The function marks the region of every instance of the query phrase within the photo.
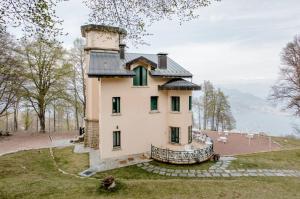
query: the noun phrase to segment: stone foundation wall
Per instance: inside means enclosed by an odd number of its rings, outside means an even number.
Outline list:
[[[86,119],[85,121],[86,127],[84,143],[85,147],[90,147],[94,149],[99,149],[99,121],[97,120],[90,120]]]

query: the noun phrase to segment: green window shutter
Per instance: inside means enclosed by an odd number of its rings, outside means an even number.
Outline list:
[[[147,69],[141,66],[134,68],[135,75],[133,79],[133,85],[136,86],[146,86],[147,84]]]
[[[171,142],[175,142],[176,137],[174,129],[175,128],[171,128]]]
[[[171,97],[171,110],[174,111],[175,111],[176,107],[175,109],[175,97]]]
[[[179,143],[179,128],[177,127],[171,127],[171,142],[174,143]]]
[[[171,110],[174,111],[178,111],[179,113],[180,109],[180,97],[176,96],[172,96],[171,99]]]
[[[117,112],[120,113],[120,97],[117,97]]]
[[[158,110],[158,97],[156,96],[151,96],[151,111],[156,110]]]
[[[134,69],[135,75],[133,79],[133,85],[135,86],[139,86],[140,84],[140,67],[138,67]]]
[[[189,96],[189,110],[192,110],[192,96]]]
[[[112,113],[116,113],[116,99],[114,96],[112,99]]]
[[[117,146],[116,145],[116,134],[117,133],[113,132],[113,147]]]
[[[177,110],[175,111],[180,111],[180,97],[177,97]]]
[[[120,97],[113,97],[112,100],[112,113],[120,113]]]
[[[120,147],[121,145],[120,131],[113,131],[113,147]]]
[[[141,67],[141,84],[142,86],[146,86],[147,84],[147,69],[146,69],[143,67]]]

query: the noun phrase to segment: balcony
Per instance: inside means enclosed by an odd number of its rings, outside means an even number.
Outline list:
[[[212,141],[208,136],[204,135],[194,135],[193,138],[194,141],[190,144],[182,146],[181,145],[177,146],[169,146],[166,148],[161,148],[151,145],[151,158],[152,158],[158,161],[175,164],[191,164],[203,162],[209,159],[214,154]]]

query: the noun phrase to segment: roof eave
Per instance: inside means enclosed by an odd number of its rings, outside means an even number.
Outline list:
[[[89,78],[98,78],[100,77],[105,78],[118,77],[127,78],[131,78],[135,76],[135,74],[87,74]]]
[[[166,74],[168,75],[164,74],[152,74],[150,71],[150,75],[154,77],[158,77],[171,78],[191,78],[194,76],[192,75],[176,75],[172,74],[174,75],[168,74],[170,75]]]
[[[201,86],[183,86],[185,87],[181,86],[178,86],[166,87],[162,85],[159,85],[158,88],[158,90],[201,90]]]

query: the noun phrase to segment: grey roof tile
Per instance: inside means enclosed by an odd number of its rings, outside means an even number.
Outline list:
[[[180,78],[176,79],[173,79],[169,81],[162,85],[159,85],[158,88],[160,90],[201,90],[201,86],[198,85],[193,83]]]
[[[135,74],[133,71],[127,70],[122,66],[119,56],[119,54],[115,53],[105,53],[91,52],[90,55],[90,61],[88,75],[91,76],[135,76]]]
[[[158,60],[156,54],[152,54],[130,53],[125,53],[125,59],[120,59],[118,53],[98,52],[90,52],[90,62],[88,75],[91,76],[133,76],[135,75],[133,71],[125,70],[125,64],[131,61],[142,56],[143,57],[157,64]],[[162,69],[156,68],[155,70],[151,70],[150,73],[152,76],[179,77],[192,77],[192,74],[186,70],[177,63],[168,57],[167,58],[167,69]]]

